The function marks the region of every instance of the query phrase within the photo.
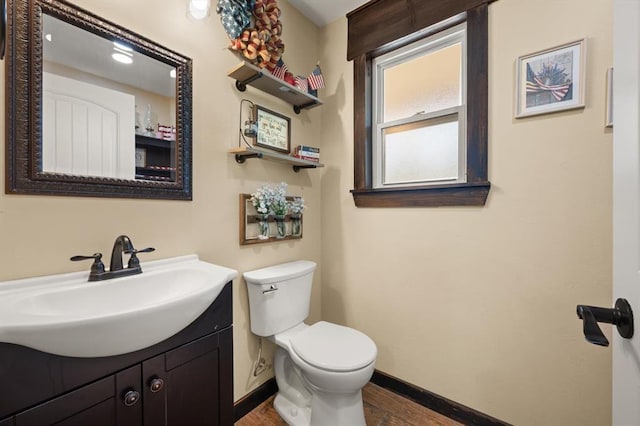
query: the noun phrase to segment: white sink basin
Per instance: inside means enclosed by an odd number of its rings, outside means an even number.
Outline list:
[[[0,342],[14,343],[57,355],[76,357],[99,357],[123,354],[148,347],[170,337],[185,328],[206,310],[220,293],[225,284],[237,276],[237,271],[201,261],[195,255],[191,255],[141,263],[143,274],[88,283],[88,271],[10,281],[0,282]]]

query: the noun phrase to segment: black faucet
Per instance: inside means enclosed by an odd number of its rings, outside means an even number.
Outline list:
[[[134,249],[129,237],[125,235],[121,235],[116,238],[113,246],[111,255],[110,266],[110,272],[118,271],[123,269],[123,265],[122,258],[123,253],[132,253]]]
[[[71,257],[70,261],[77,261],[90,259],[94,259],[89,277],[89,281],[97,281],[138,274],[142,273],[137,253],[155,252],[155,248],[150,247],[140,250],[135,249],[129,237],[125,235],[121,235],[116,238],[113,246],[110,263],[110,270],[106,272],[102,259],[102,253],[96,253],[90,256],[84,256],[80,255]],[[123,262],[122,255],[129,253],[130,257],[128,261],[127,268],[123,268]]]

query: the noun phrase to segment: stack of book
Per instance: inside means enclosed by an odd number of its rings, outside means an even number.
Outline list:
[[[302,145],[298,145],[294,150],[293,155],[295,157],[304,160],[316,162],[320,162],[320,149],[315,147]]]

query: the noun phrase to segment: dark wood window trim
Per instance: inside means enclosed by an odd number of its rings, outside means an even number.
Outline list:
[[[481,206],[485,204],[490,188],[488,176],[488,5],[492,0],[450,0],[445,2],[438,0],[403,0],[400,7],[398,0],[374,0],[347,15],[349,23],[348,60],[354,60],[354,188],[351,192],[357,207],[419,207],[442,206]],[[447,20],[450,26],[466,21],[467,29],[467,182],[459,184],[382,189],[372,188],[372,68],[372,59],[376,57],[427,36],[426,28]]]

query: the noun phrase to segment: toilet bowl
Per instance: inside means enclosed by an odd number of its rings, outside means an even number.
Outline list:
[[[308,315],[312,280],[316,264],[309,261],[298,261],[244,273],[248,288],[252,331],[256,334],[267,338],[278,346],[274,360],[275,377],[279,390],[274,402],[275,409],[290,426],[365,426],[361,389],[373,375],[377,353],[376,344],[363,333],[354,329],[323,321],[308,325],[303,322]]]

